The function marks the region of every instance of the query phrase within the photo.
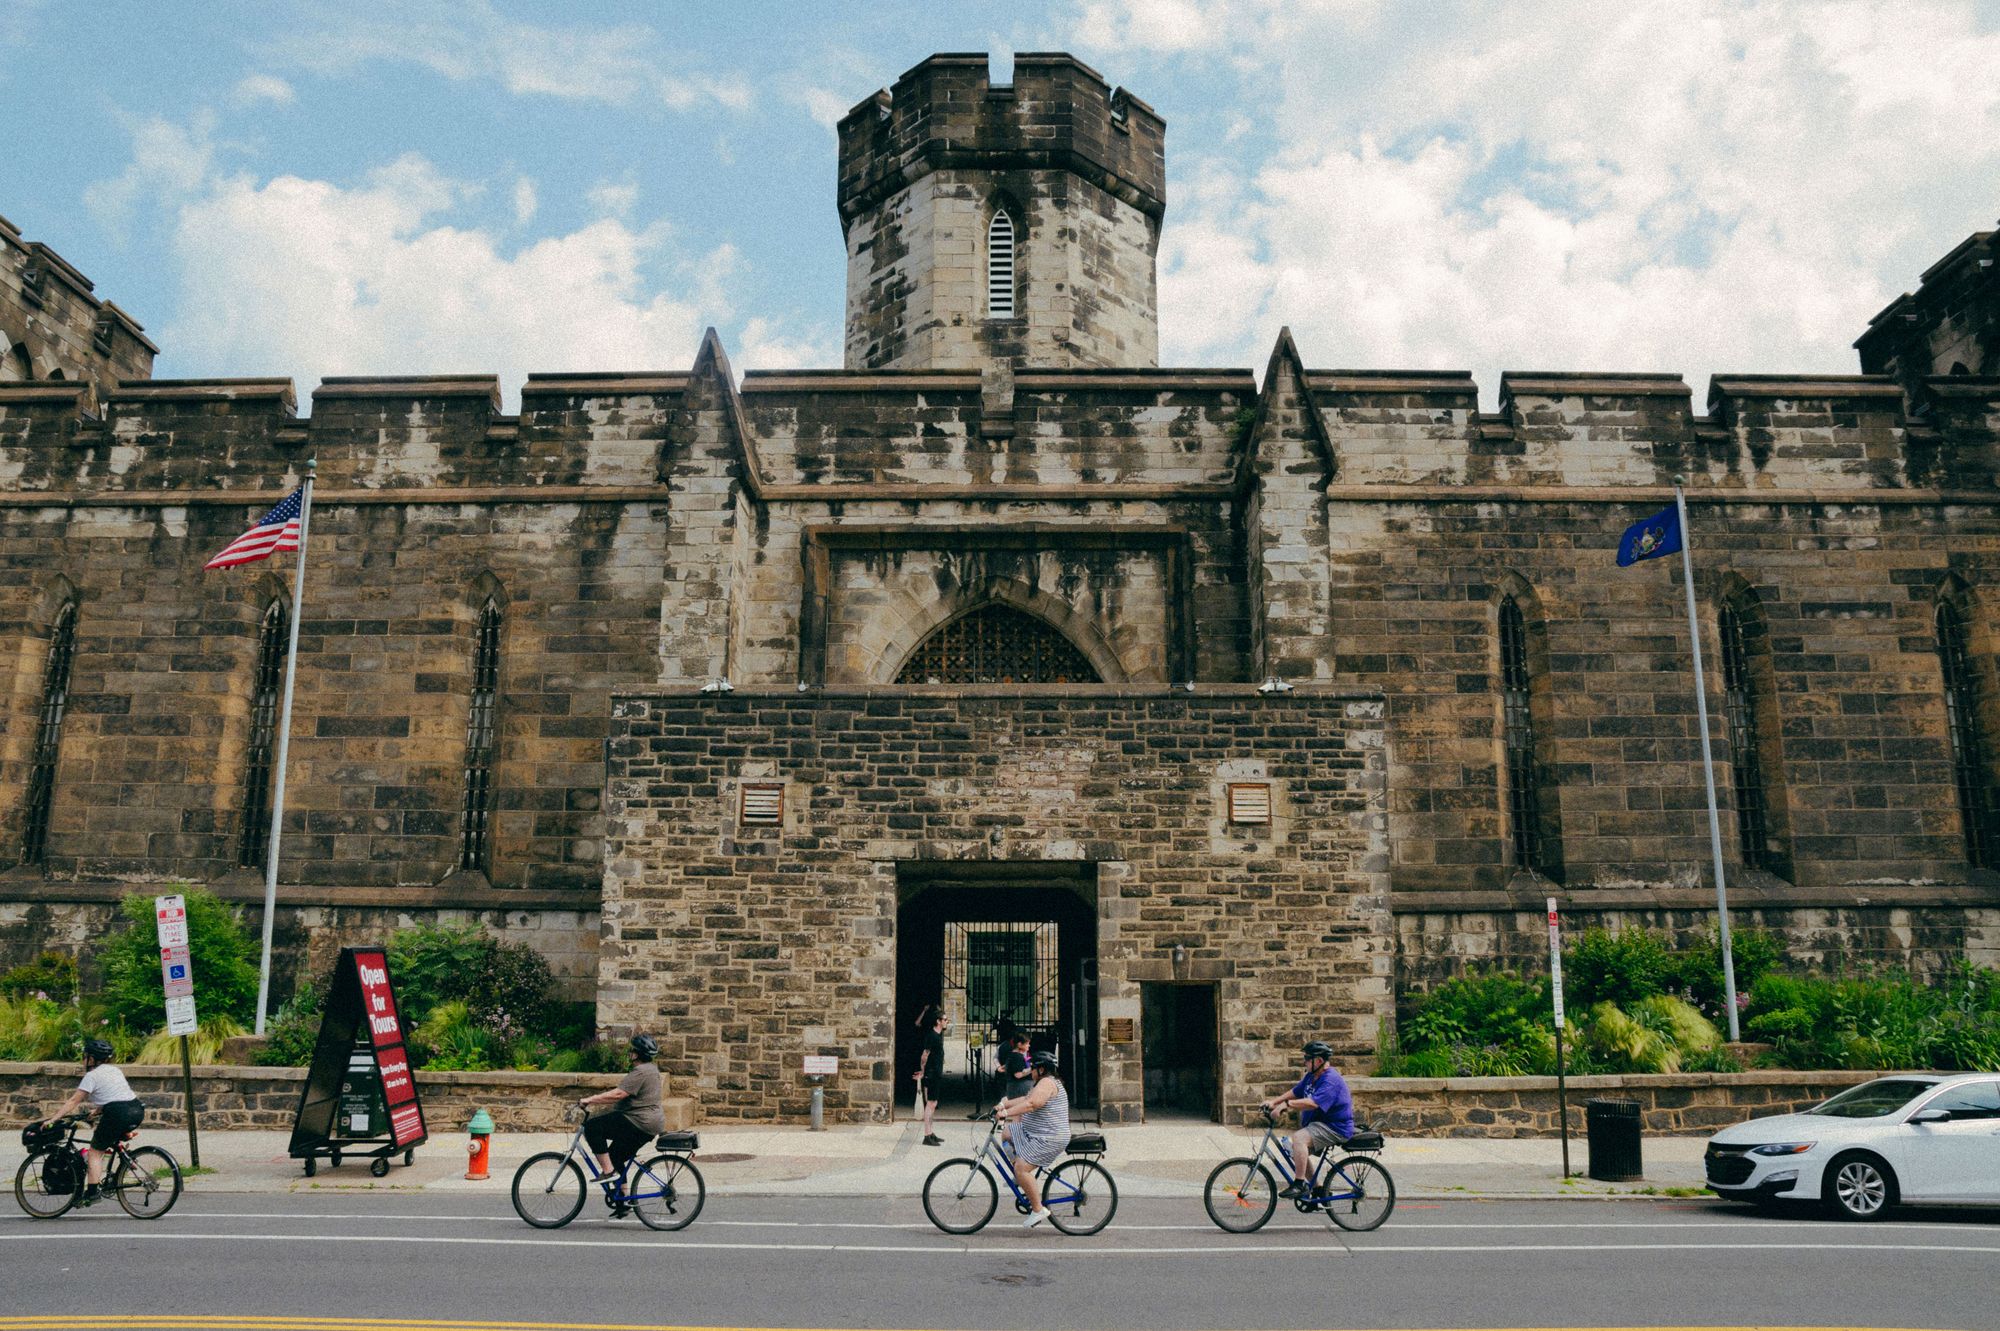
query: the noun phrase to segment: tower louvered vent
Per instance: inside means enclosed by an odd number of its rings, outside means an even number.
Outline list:
[[[1013,221],[1005,211],[996,211],[989,225],[988,240],[988,317],[994,319],[1010,319],[1015,317],[1015,234]]]

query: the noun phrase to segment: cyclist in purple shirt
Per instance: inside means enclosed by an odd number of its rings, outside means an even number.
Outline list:
[[[1316,1039],[1304,1045],[1305,1075],[1287,1092],[1263,1103],[1265,1108],[1275,1113],[1290,1109],[1300,1109],[1301,1129],[1289,1138],[1295,1179],[1278,1195],[1288,1199],[1303,1195],[1307,1189],[1309,1151],[1340,1145],[1354,1134],[1351,1094],[1343,1078],[1331,1067],[1332,1047]]]

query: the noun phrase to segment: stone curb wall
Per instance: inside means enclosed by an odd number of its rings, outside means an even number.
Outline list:
[[[1567,1083],[1571,1132],[1582,1132],[1587,1100],[1638,1101],[1644,1132],[1660,1135],[1700,1135],[1746,1118],[1799,1111],[1880,1074],[1860,1071],[1762,1072],[1578,1077]],[[1351,1078],[1357,1117],[1393,1137],[1549,1137],[1558,1133],[1556,1079],[1546,1077],[1441,1079]],[[475,1109],[485,1108],[501,1131],[558,1130],[575,1099],[616,1085],[617,1075],[525,1072],[419,1072],[418,1081],[429,1130],[439,1136],[461,1132]],[[211,1129],[290,1129],[304,1083],[304,1068],[201,1066],[193,1069],[202,1106],[200,1127]],[[0,1112],[14,1125],[48,1113],[60,1104],[79,1076],[76,1063],[0,1063]],[[148,1123],[162,1127],[183,1125],[180,1069],[176,1067],[136,1066],[124,1069],[133,1089],[148,1106]],[[700,1115],[691,1097],[668,1097],[669,1127],[692,1127]]]
[[[433,1137],[461,1133],[476,1109],[485,1108],[500,1131],[558,1131],[573,1121],[566,1116],[576,1099],[618,1085],[617,1074],[502,1072],[418,1072],[417,1079],[427,1126]],[[244,1129],[290,1130],[307,1077],[304,1068],[202,1065],[193,1069],[200,1109],[199,1128],[211,1130]],[[53,1112],[76,1084],[79,1064],[0,1062],[0,1112],[8,1123],[18,1125]],[[168,1127],[184,1126],[182,1075],[178,1066],[128,1066],[123,1069],[136,1095],[147,1105],[147,1124]],[[665,1104],[669,1128],[691,1127],[697,1117],[695,1102],[685,1097],[669,1097]]]
[[[1639,1102],[1643,1132],[1659,1135],[1702,1135],[1744,1119],[1802,1111],[1850,1087],[1885,1074],[1871,1071],[1755,1071],[1739,1073],[1693,1073],[1571,1077],[1566,1085],[1571,1134],[1584,1130],[1586,1101],[1596,1099]],[[1352,1078],[1349,1082],[1359,1119],[1390,1135],[1424,1137],[1551,1137],[1559,1135],[1557,1082],[1553,1077]]]

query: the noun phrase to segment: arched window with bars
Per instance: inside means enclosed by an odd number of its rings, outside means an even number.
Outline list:
[[[1011,319],[1016,317],[1017,262],[1016,229],[1013,219],[1005,208],[996,208],[989,224],[987,238],[988,319]]]
[[[1080,649],[1051,625],[1032,615],[1005,604],[989,604],[953,619],[936,629],[915,649],[899,671],[898,684],[1011,684],[1100,682],[1101,677]]]
[[[1979,689],[1970,647],[1967,615],[1954,597],[1940,598],[1935,609],[1936,642],[1940,660],[1951,760],[1968,864],[1979,869],[1995,869],[1996,844],[2000,842],[2000,829],[1988,752],[1981,726]]]
[[[1503,733],[1507,787],[1507,801],[1511,863],[1516,870],[1544,873],[1547,861],[1543,839],[1541,799],[1537,769],[1528,638],[1525,620],[1516,596],[1504,596],[1498,611]]]
[[[1775,872],[1779,866],[1773,843],[1765,767],[1761,750],[1759,685],[1753,668],[1747,623],[1754,612],[1741,593],[1724,599],[1718,610],[1718,626],[1723,670],[1724,714],[1728,740],[1739,851],[1744,867]]]
[[[23,863],[40,865],[46,861],[48,836],[62,732],[66,714],[75,647],[77,607],[73,600],[64,600],[53,619],[32,758],[24,820]]]
[[[263,868],[268,850],[274,756],[289,634],[289,611],[283,599],[273,597],[261,618],[247,742],[241,807],[242,817],[238,862],[244,868]]]
[[[463,786],[461,847],[458,866],[463,870],[486,871],[490,858],[490,823],[497,730],[497,702],[502,612],[498,596],[488,595],[480,611],[476,629]]]

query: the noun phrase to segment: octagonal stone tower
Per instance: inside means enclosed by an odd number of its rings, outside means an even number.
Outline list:
[[[986,54],[934,55],[852,110],[839,124],[839,206],[848,254],[845,362],[848,369],[975,370],[996,359],[1034,368],[1151,367],[1157,363],[1156,251],[1165,202],[1163,121],[1151,108],[1066,53],[1024,53],[1015,57],[1012,85],[993,84]]]

